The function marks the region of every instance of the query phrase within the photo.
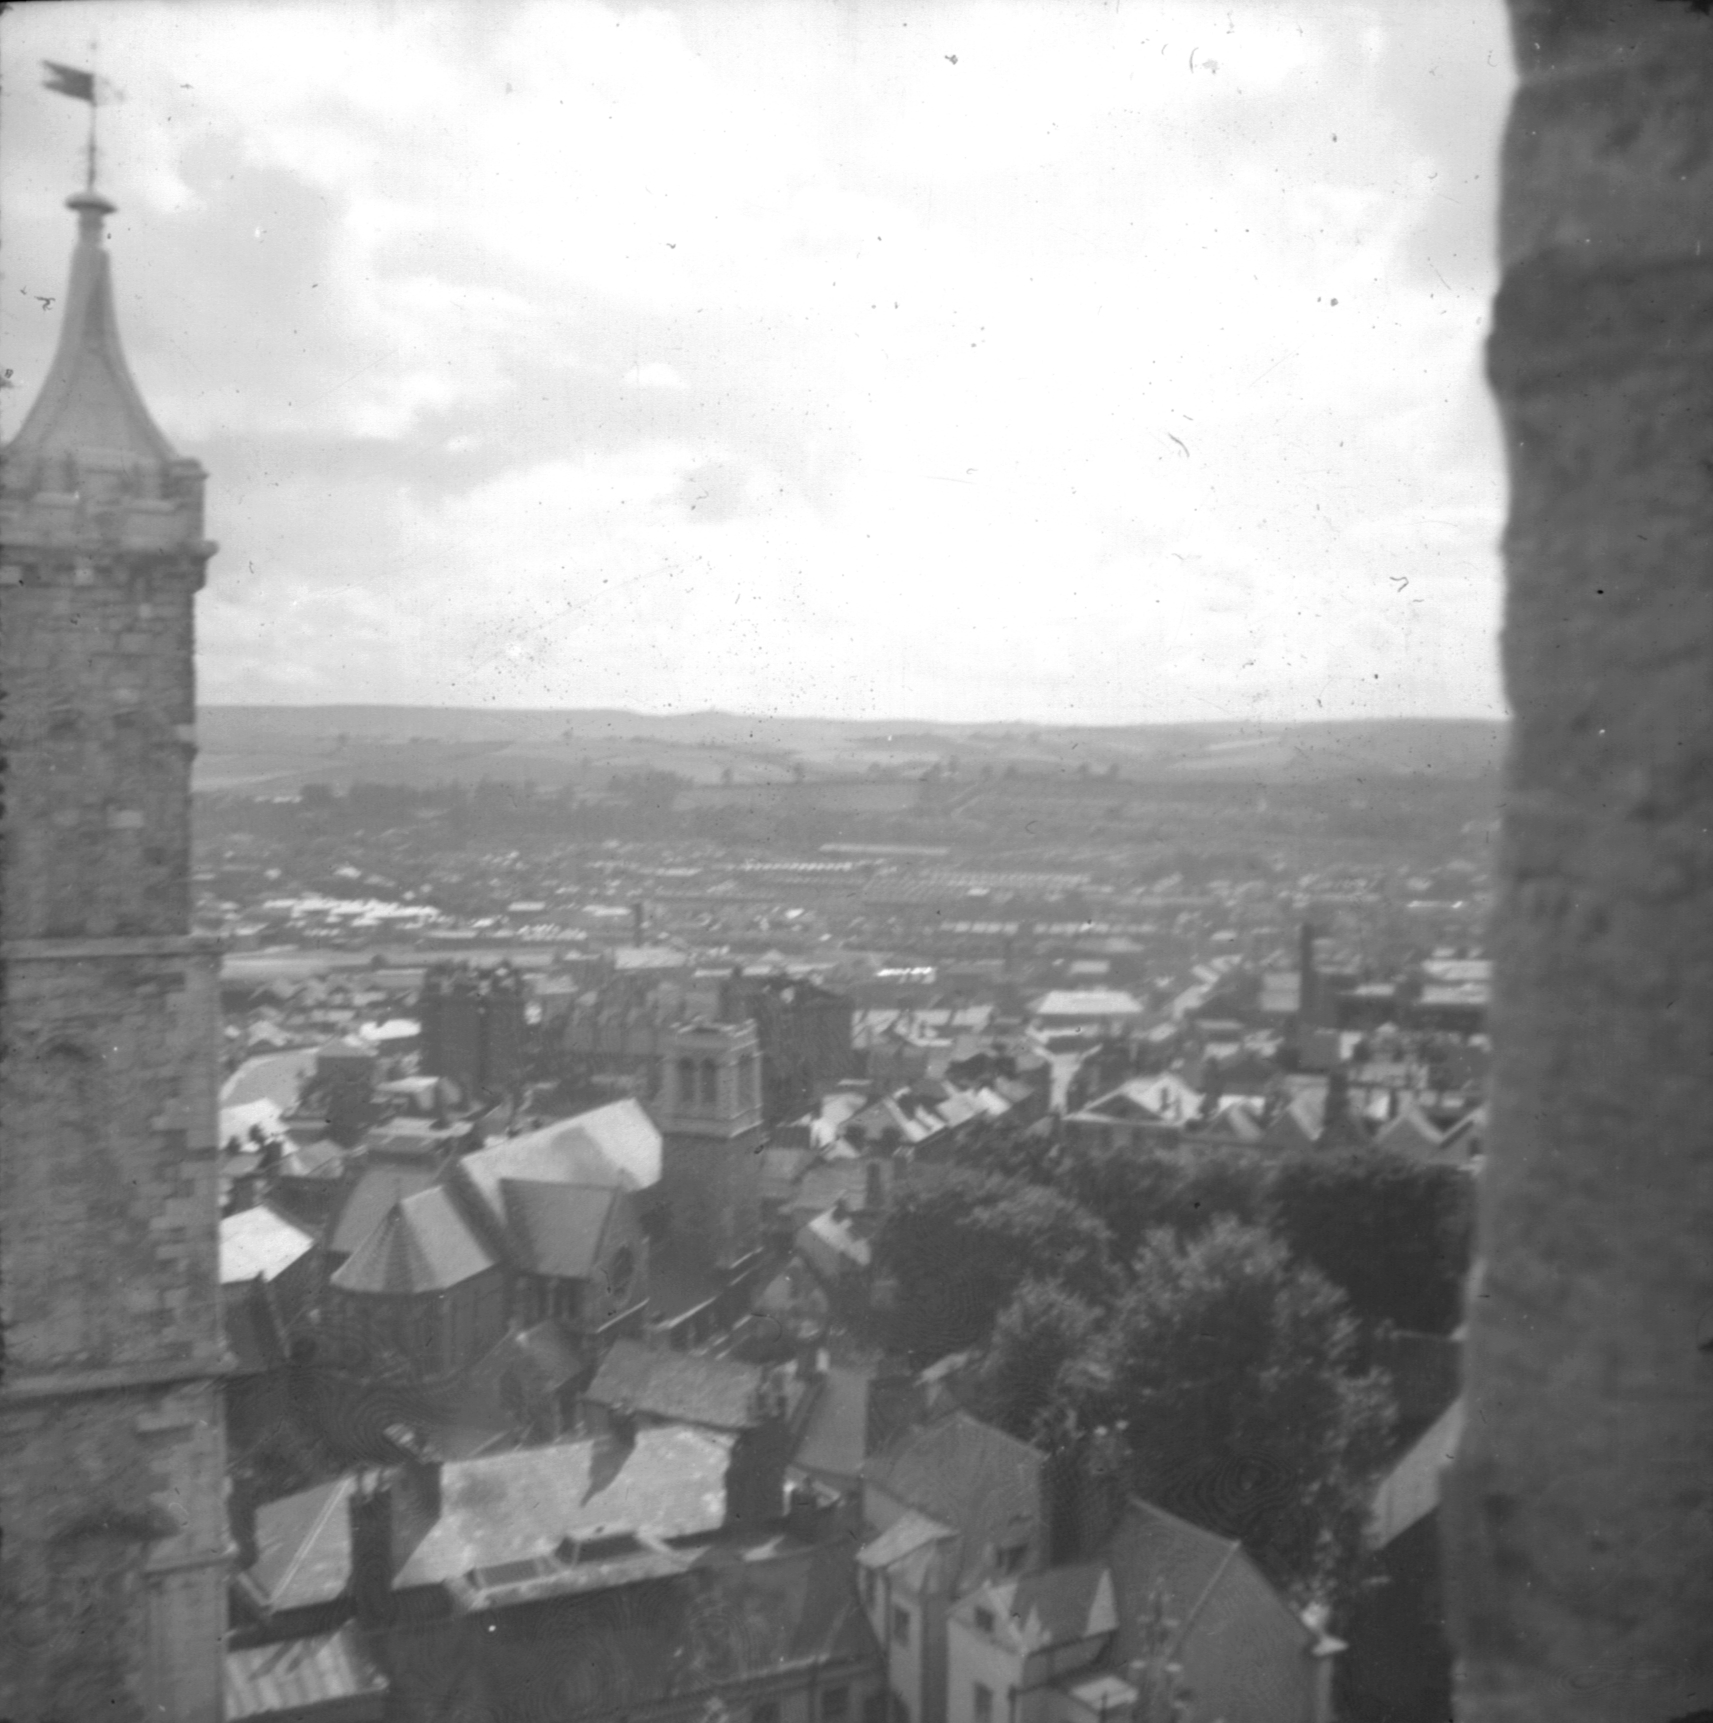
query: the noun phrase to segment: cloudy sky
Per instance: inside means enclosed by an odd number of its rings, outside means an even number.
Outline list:
[[[682,3],[125,4],[23,6],[3,30],[5,433],[14,430],[49,361],[70,244],[85,109],[40,87],[40,59],[98,65],[124,97],[100,116],[121,324],[134,372],[168,436],[210,469],[211,532],[222,544],[200,607],[201,693],[210,701],[737,709],[805,714],[1094,722],[1496,713],[1501,451],[1479,364],[1492,290],[1496,147],[1513,73],[1499,0],[1336,0]]]

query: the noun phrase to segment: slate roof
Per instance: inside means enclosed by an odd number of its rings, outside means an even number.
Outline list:
[[[958,1535],[954,1529],[914,1510],[906,1510],[893,1524],[863,1545],[857,1556],[860,1566],[877,1570],[889,1569],[924,1549]]]
[[[1184,1124],[1196,1118],[1202,1104],[1202,1096],[1179,1077],[1169,1072],[1151,1076],[1133,1078],[1088,1105],[1086,1113],[1116,1118],[1155,1118],[1167,1123]]]
[[[1443,1474],[1455,1454],[1465,1423],[1465,1406],[1461,1397],[1453,1401],[1386,1475],[1374,1496],[1366,1535],[1371,1548],[1384,1548],[1438,1506]]]
[[[634,1340],[620,1339],[612,1345],[584,1397],[600,1407],[626,1406],[640,1415],[734,1433],[760,1423],[756,1401],[768,1371],[760,1365],[652,1348]]]
[[[661,1134],[636,1102],[627,1099],[512,1138],[503,1139],[464,1157],[457,1164],[457,1172],[488,1209],[497,1224],[506,1224],[501,1182],[508,1179],[595,1187],[602,1186],[637,1191],[654,1187],[660,1178],[662,1146]]]
[[[590,1187],[534,1180],[503,1178],[498,1187],[508,1235],[514,1243],[517,1267],[542,1275],[583,1281],[594,1274],[602,1242],[620,1193],[611,1187]]]
[[[459,1212],[449,1190],[436,1185],[395,1203],[374,1231],[331,1278],[331,1284],[343,1292],[397,1296],[445,1291],[497,1265],[496,1261]]]
[[[1133,1640],[1157,1587],[1162,1594],[1167,1617],[1175,1626],[1172,1655],[1195,1633],[1240,1662],[1260,1645],[1253,1632],[1254,1609],[1281,1616],[1305,1655],[1320,1638],[1265,1579],[1238,1542],[1218,1537],[1153,1505],[1132,1498],[1103,1554],[1112,1575],[1118,1598],[1119,1630],[1114,1659],[1121,1664],[1142,1650]]]
[[[1396,1118],[1387,1123],[1376,1135],[1375,1146],[1414,1158],[1438,1158],[1445,1136],[1421,1111],[1413,1098],[1405,1101]]]
[[[271,1281],[315,1248],[314,1236],[262,1204],[223,1218],[219,1225],[219,1265],[221,1286],[253,1281],[258,1275]]]
[[[554,1549],[564,1537],[599,1527],[649,1531],[662,1538],[683,1537],[717,1530],[725,1518],[725,1474],[730,1461],[729,1437],[674,1425],[640,1429],[630,1445],[599,1438],[450,1463],[443,1468],[441,1516],[403,1563],[395,1582],[399,1588],[439,1583],[462,1573]]]
[[[341,1705],[337,1715],[354,1723],[360,1718],[381,1718],[390,1683],[368,1648],[363,1633],[352,1623],[329,1633],[226,1652],[224,1675],[225,1696],[224,1715],[228,1723],[243,1723],[244,1719],[274,1716],[294,1708]],[[358,1708],[356,1702],[372,1696],[375,1708]]]
[[[437,1176],[432,1166],[370,1166],[360,1174],[340,1211],[329,1242],[329,1252],[339,1256],[348,1256],[363,1244],[397,1202],[432,1186]]]
[[[396,1589],[428,1586],[552,1553],[564,1538],[600,1528],[639,1530],[665,1540],[713,1532],[725,1519],[724,1477],[730,1461],[730,1438],[701,1430],[664,1426],[640,1428],[629,1446],[601,1437],[443,1463],[440,1517],[413,1548],[397,1550]],[[257,1508],[257,1561],[241,1576],[245,1588],[279,1612],[332,1602],[345,1591],[350,1575],[350,1497],[355,1479],[347,1476]]]
[[[984,1584],[964,1599],[954,1610],[959,1619],[972,1624],[977,1607],[990,1608],[995,1618],[994,1637],[1026,1655],[1053,1647],[1091,1639],[1113,1632],[1117,1626],[1115,1592],[1107,1565],[1094,1562],[1052,1568],[1029,1576]]]
[[[924,1427],[907,1431],[888,1449],[864,1463],[864,1482],[963,1535],[961,1569],[969,1575],[987,1560],[992,1547],[1035,1537],[1043,1510],[1044,1456],[1028,1445],[958,1409]]]
[[[753,1683],[816,1666],[828,1671],[879,1666],[880,1652],[856,1596],[847,1553],[835,1543],[810,1547],[773,1539],[741,1550],[716,1547],[699,1556],[684,1575],[656,1590],[648,1608],[636,1608],[622,1591],[611,1590],[543,1610],[538,1630],[477,1637],[485,1710],[474,1712],[474,1723],[547,1715],[590,1719],[661,1713],[675,1700],[685,1715],[702,1713],[701,1693],[736,1682]],[[550,1696],[551,1712],[541,1712],[543,1696]]]
[[[791,1462],[795,1466],[841,1486],[858,1481],[866,1454],[869,1371],[833,1365],[825,1374],[807,1414]]]

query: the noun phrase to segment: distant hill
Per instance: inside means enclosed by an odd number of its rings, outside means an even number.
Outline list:
[[[1275,725],[1206,724],[1086,727],[1018,723],[954,724],[761,717],[715,711],[664,715],[608,710],[503,710],[349,705],[312,707],[207,706],[199,713],[198,789],[260,795],[293,795],[305,782],[472,783],[485,779],[600,790],[615,776],[667,771],[698,785],[751,785],[949,772],[963,778],[1003,772],[1119,775],[1129,781],[1235,780],[1263,787],[1425,777],[1448,783],[1497,783],[1507,726],[1484,720],[1417,719]]]

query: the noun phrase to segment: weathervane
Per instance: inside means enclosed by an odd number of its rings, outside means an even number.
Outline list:
[[[95,73],[44,59],[43,64],[47,74],[43,84],[45,88],[86,103],[89,107],[89,125],[86,152],[86,193],[94,194],[97,168],[97,118],[100,90],[106,84]],[[91,50],[93,59],[95,46],[92,41]]]

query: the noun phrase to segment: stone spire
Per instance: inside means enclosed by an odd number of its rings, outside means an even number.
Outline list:
[[[109,257],[103,242],[103,220],[116,207],[94,191],[83,191],[66,200],[78,217],[78,232],[57,351],[47,377],[20,430],[5,451],[8,467],[45,465],[51,478],[54,464],[69,459],[82,468],[111,471],[165,466],[176,461],[175,452],[150,416],[125,361],[114,310]]]

